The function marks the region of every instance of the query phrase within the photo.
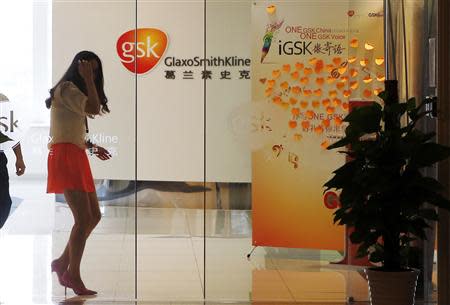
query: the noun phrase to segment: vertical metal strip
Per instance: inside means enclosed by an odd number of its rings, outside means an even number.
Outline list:
[[[207,79],[205,76],[203,82],[204,88],[203,97],[204,111],[203,115],[204,119],[203,142],[203,153],[204,157],[203,164],[203,184],[204,188],[203,195],[203,254],[203,285],[204,289],[203,294],[204,301],[206,298],[206,173],[207,175],[206,166],[207,157],[206,155],[207,151],[206,147],[207,113],[207,99],[206,95],[207,91]],[[204,58],[203,72],[206,76],[207,63],[206,65],[207,47],[206,45],[207,41],[207,4],[207,0],[204,0],[203,4],[204,8],[203,7],[204,18],[203,22],[204,32],[203,34],[204,44],[203,56]]]
[[[398,79],[397,70],[397,66],[396,49],[394,37],[394,31],[393,27],[394,27],[392,15],[392,10],[391,1],[387,0],[388,6],[388,27],[390,38],[390,50],[392,51],[391,56],[392,54],[391,59],[393,70],[393,80],[397,80]]]
[[[135,267],[135,298],[137,301],[138,295],[138,234],[138,222],[137,186],[137,181],[138,175],[137,171],[138,167],[138,151],[137,153],[138,145],[138,113],[137,109],[138,103],[138,90],[137,57],[137,47],[134,47],[134,63],[135,89],[135,144],[135,179],[134,188],[135,220]],[[135,46],[137,46],[137,40],[138,20],[138,0],[135,0],[135,32],[134,34]]]
[[[389,42],[388,37],[389,39],[389,34],[388,27],[389,29],[388,20],[388,12],[389,8],[388,4],[388,0],[384,0],[384,43],[385,63],[385,75],[387,80],[391,79],[390,78],[390,74],[389,65],[390,61],[389,52]]]
[[[409,85],[408,66],[408,56],[407,52],[408,48],[407,49],[406,30],[406,24],[405,9],[404,0],[402,0],[401,5],[402,3],[402,16],[403,36],[403,41],[404,63],[405,81],[406,99],[409,100]]]

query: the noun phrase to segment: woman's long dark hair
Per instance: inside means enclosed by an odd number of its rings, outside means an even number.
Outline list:
[[[110,111],[107,105],[108,100],[104,92],[104,81],[102,65],[100,58],[94,53],[90,51],[80,51],[74,58],[71,64],[68,69],[63,76],[58,82],[50,91],[50,97],[46,99],[45,103],[47,108],[51,107],[53,97],[56,89],[62,82],[66,81],[70,81],[82,91],[86,96],[88,95],[86,85],[82,77],[79,72],[79,61],[85,60],[88,61],[94,60],[98,63],[98,67],[95,73],[95,77],[94,81],[100,101],[101,105],[101,113],[109,113]]]

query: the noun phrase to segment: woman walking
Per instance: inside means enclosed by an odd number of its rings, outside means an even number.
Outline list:
[[[87,239],[100,220],[101,216],[94,183],[85,149],[90,149],[100,160],[106,160],[110,158],[110,154],[103,148],[86,141],[86,135],[88,131],[87,118],[109,112],[103,86],[103,74],[101,61],[97,55],[88,51],[82,51],[76,55],[67,71],[61,79],[50,91],[50,96],[46,101],[46,105],[51,111],[50,135],[48,165],[47,193],[63,193],[74,218],[74,223],[68,243],[60,257],[52,261],[51,268],[56,274],[61,285],[71,288],[78,295],[93,295],[97,292],[86,288],[81,278],[80,265]]]

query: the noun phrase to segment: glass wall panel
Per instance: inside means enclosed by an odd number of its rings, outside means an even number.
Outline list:
[[[64,290],[50,267],[52,260],[60,257],[69,239],[74,221],[65,197],[61,194],[47,194],[47,162],[49,139],[53,143],[76,143],[67,154],[63,168],[58,170],[59,177],[56,182],[73,183],[75,189],[81,188],[67,164],[81,160],[83,139],[79,134],[88,127],[91,142],[108,150],[112,157],[105,161],[98,158],[99,149],[87,154],[92,170],[99,203],[98,207],[94,196],[73,198],[73,203],[84,213],[90,212],[83,224],[92,224],[99,210],[103,218],[94,230],[86,229],[84,233],[91,233],[85,247],[81,268],[81,276],[86,286],[99,292],[98,299],[124,298],[131,299],[135,296],[134,242],[135,204],[134,188],[135,170],[135,112],[135,79],[133,71],[128,71],[121,62],[126,62],[121,35],[135,27],[135,3],[131,1],[25,1],[2,1],[0,5],[1,17],[0,36],[11,45],[0,49],[0,90],[10,101],[1,103],[2,128],[17,129],[26,168],[24,176],[17,177],[13,149],[4,150],[9,160],[10,188],[12,200],[12,213],[1,231],[0,302],[37,303],[47,303],[64,298]],[[89,118],[86,125],[83,119],[83,99],[74,98],[89,94],[84,81],[77,77],[67,78],[72,84],[65,83],[56,90],[52,106],[65,116],[55,128],[60,135],[50,139],[50,111],[46,109],[44,101],[49,97],[49,89],[56,85],[68,69],[75,55],[82,50],[92,51],[99,56],[103,64],[104,90],[111,112]],[[67,264],[61,256],[60,265],[62,272]],[[82,171],[80,165],[75,165],[75,172]],[[75,297],[69,288],[67,298]],[[127,46],[134,43],[134,38],[126,42]],[[121,48],[117,49],[118,41],[122,43]],[[76,62],[74,71],[80,70]],[[8,104],[14,109],[9,111]],[[70,121],[72,125],[63,125]]]
[[[154,301],[203,301],[203,246],[204,170],[204,149],[203,74],[200,60],[203,56],[204,39],[203,34],[203,1],[189,1],[138,1],[138,42],[146,46],[138,66],[137,93],[137,172],[138,181],[137,258],[138,299]]]
[[[26,175],[16,179],[16,158],[12,148],[17,142],[1,146],[0,150],[4,150],[7,159],[11,186],[11,202],[4,192],[7,187],[4,174],[5,160],[2,156],[1,214],[3,227],[0,232],[1,261],[0,286],[0,302],[12,301],[27,302],[38,300],[43,302],[51,299],[52,287],[50,273],[47,269],[52,252],[52,241],[54,206],[50,198],[45,194],[43,173],[46,169],[46,142],[48,134],[48,112],[44,104],[51,81],[51,15],[50,4],[45,2],[37,5],[32,1],[2,1],[0,5],[2,16],[0,23],[0,37],[9,43],[2,44],[0,55],[0,94],[0,111],[1,123],[0,131],[17,141],[20,130],[22,139],[22,150],[25,157]],[[11,215],[5,224],[5,219],[10,211]],[[21,264],[11,264],[19,260]],[[11,210],[7,209],[11,203]]]
[[[251,36],[251,15],[252,1],[206,1],[206,60],[205,71],[209,76],[206,82],[206,180],[209,189],[206,193],[206,273],[206,298],[210,300],[245,301],[252,299],[252,272],[256,269],[265,268],[267,261],[262,247],[255,252],[251,262],[247,261],[246,255],[251,249],[252,225],[251,202],[251,140],[248,128],[249,114],[251,110]]]
[[[135,75],[128,65],[135,45],[133,35],[126,35],[135,28],[135,12],[136,6],[133,1],[108,1],[104,2],[94,1],[61,1],[53,2],[53,70],[55,79],[60,75],[72,56],[79,50],[92,50],[103,60],[105,92],[111,112],[97,117],[93,120],[89,120],[89,135],[92,142],[107,149],[113,157],[109,161],[104,161],[94,157],[90,159],[94,176],[97,182],[96,187],[102,213],[102,220],[94,231],[86,246],[85,258],[82,271],[86,271],[86,281],[88,285],[101,291],[100,296],[123,298],[133,298],[135,294],[135,270],[134,266],[135,248],[134,244],[135,202],[134,190],[135,168]],[[69,221],[62,222],[63,228],[68,228]],[[67,215],[67,209],[62,209]]]
[[[206,70],[211,70],[212,77],[206,83],[206,179],[213,188],[207,193],[207,202],[213,202],[206,210],[206,296],[208,300],[267,302],[342,302],[349,298],[359,301],[368,301],[367,285],[363,276],[352,268],[331,263],[343,260],[345,233],[342,227],[334,227],[332,214],[337,207],[335,193],[323,194],[322,186],[331,176],[331,172],[345,162],[344,157],[334,152],[327,151],[326,147],[343,135],[342,119],[348,111],[350,98],[368,100],[363,95],[364,89],[374,91],[370,87],[353,90],[350,69],[361,70],[359,61],[349,62],[350,57],[365,56],[363,33],[359,38],[356,28],[350,27],[350,17],[367,20],[370,10],[362,4],[354,9],[350,1],[223,1],[207,0],[206,58],[213,60]],[[358,55],[349,42],[357,36],[362,49]],[[382,6],[382,1],[374,1],[377,13]],[[382,50],[382,42],[377,47]]]

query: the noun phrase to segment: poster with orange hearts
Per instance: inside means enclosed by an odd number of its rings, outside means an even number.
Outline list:
[[[343,136],[346,127],[342,120],[348,112],[350,100],[377,100],[377,94],[383,90],[384,65],[382,1],[359,2],[355,1],[330,1],[291,1],[255,2],[252,8],[252,97],[253,115],[252,119],[254,138],[259,140],[259,147],[252,152],[253,210],[253,245],[260,246],[342,250],[344,245],[344,229],[333,224],[333,214],[339,203],[338,194],[323,192],[323,184],[331,177],[331,173],[345,162],[345,155],[325,149]]]

